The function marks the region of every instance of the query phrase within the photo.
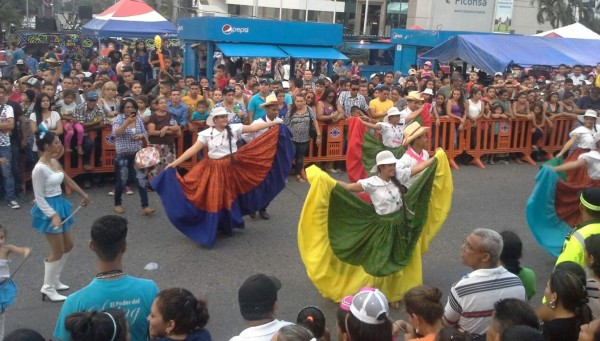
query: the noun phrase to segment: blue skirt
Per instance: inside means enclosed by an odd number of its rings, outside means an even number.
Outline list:
[[[68,232],[70,229],[70,225],[74,223],[75,221],[73,217],[70,218],[62,224],[62,228],[55,229],[51,222],[51,218],[46,216],[41,210],[36,203],[30,211],[33,218],[32,226],[42,233],[53,234],[58,234]],[[55,210],[62,220],[66,218],[71,214],[72,204],[61,195],[51,197],[47,197],[45,198],[49,205]]]
[[[11,279],[7,278],[0,282],[0,313],[3,313],[7,307],[13,305],[15,297],[18,291],[18,287]]]

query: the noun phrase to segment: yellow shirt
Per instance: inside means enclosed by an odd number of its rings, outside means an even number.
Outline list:
[[[595,83],[595,87],[600,87],[600,74],[598,74],[597,76],[596,74]]]
[[[202,95],[198,95],[197,99],[194,99],[189,96],[185,96],[181,98],[181,100],[188,108],[188,114],[191,115],[196,109],[197,102],[203,99],[203,97]]]
[[[556,262],[556,265],[566,261],[570,261],[580,264],[584,269],[585,265],[585,258],[584,260],[585,247],[584,240],[590,236],[596,234],[600,234],[600,222],[589,222],[571,233],[567,237],[564,244],[563,249]]]
[[[381,117],[374,118],[381,122],[387,112],[387,110],[394,106],[394,104],[390,99],[386,99],[386,101],[382,102],[377,98],[372,100],[371,100],[369,104],[369,108],[373,113],[373,110],[377,116],[381,115]]]

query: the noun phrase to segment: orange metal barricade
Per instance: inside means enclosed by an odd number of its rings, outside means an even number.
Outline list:
[[[451,167],[458,170],[459,168],[454,159],[454,158],[462,153],[461,144],[456,145],[457,137],[457,133],[458,121],[450,117],[441,117],[439,126],[434,123],[431,128],[432,130],[431,138],[429,142],[430,147],[428,149],[430,156],[433,156],[438,148],[442,148],[446,153]]]
[[[308,156],[305,157],[304,162],[305,165],[311,163],[331,161],[345,161],[345,140],[347,136],[348,128],[348,124],[346,120],[342,120],[335,124],[328,124],[319,123],[322,135],[322,142],[319,146],[311,139],[309,143]]]
[[[544,133],[540,141],[539,148],[546,153],[546,158],[552,158],[554,154],[560,151],[569,139],[569,133],[575,128],[576,119],[572,117],[557,117],[552,120],[553,127],[544,129]]]

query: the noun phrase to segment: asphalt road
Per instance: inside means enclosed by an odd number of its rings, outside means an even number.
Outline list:
[[[336,304],[321,297],[308,278],[300,258],[297,245],[297,223],[309,184],[296,183],[291,176],[289,185],[268,208],[272,218],[268,221],[246,217],[246,229],[236,231],[233,237],[220,236],[213,249],[205,249],[192,242],[170,225],[155,193],[150,193],[150,205],[157,208],[157,213],[150,217],[141,216],[138,193],[124,198],[125,214],[130,223],[124,271],[132,275],[154,279],[160,288],[185,287],[208,301],[210,316],[208,327],[215,340],[227,340],[245,328],[237,304],[237,289],[249,275],[260,272],[276,276],[282,281],[283,286],[279,294],[278,315],[280,319],[295,321],[297,312],[307,305],[317,305],[324,310],[329,328],[334,335]],[[475,228],[484,227],[500,231],[508,229],[516,231],[522,238],[525,246],[522,264],[537,272],[537,295],[530,301],[533,306],[539,305],[554,259],[540,248],[529,231],[524,214],[526,200],[533,186],[537,168],[526,165],[511,164],[490,166],[483,170],[469,165],[453,172],[454,190],[452,210],[443,228],[431,244],[429,253],[423,257],[425,285],[440,287],[446,294],[450,286],[469,270],[460,263],[460,246],[464,238]],[[30,227],[29,205],[25,204],[20,210],[13,210],[5,205],[0,206],[0,222],[8,228],[8,243],[32,247],[35,252],[14,278],[20,289],[15,304],[6,311],[6,332],[23,327],[33,328],[50,339],[61,303],[42,302],[39,291],[43,278],[43,260],[49,251],[43,236]],[[112,198],[107,195],[111,185],[88,191],[94,203],[78,213],[74,230],[75,248],[60,280],[75,289],[85,286],[96,273],[93,254],[87,247],[91,222],[102,215],[112,214]],[[155,261],[159,267],[153,271],[144,270],[145,265]],[[22,260],[15,256],[10,266],[13,271]],[[392,311],[392,318],[403,317],[403,311]],[[74,203],[79,200],[74,194],[71,199]]]

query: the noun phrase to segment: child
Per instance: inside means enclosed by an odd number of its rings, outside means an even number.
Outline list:
[[[84,135],[84,130],[83,125],[76,120],[73,114],[74,114],[76,108],[75,97],[77,95],[75,91],[69,89],[63,91],[63,99],[56,104],[60,106],[61,119],[63,120],[63,126],[66,133],[64,139],[65,149],[67,152],[71,152],[71,141],[76,130],[77,132],[77,144],[76,148],[79,154],[83,156],[83,150],[82,146]]]
[[[136,102],[138,106],[138,112],[144,123],[147,124],[149,121],[150,117],[152,113],[148,105],[149,100],[148,96],[144,95],[141,95],[137,97]]]
[[[503,107],[500,103],[496,102],[491,106],[491,118],[496,119],[507,119],[510,117],[505,114],[505,112]],[[493,127],[494,131],[493,132],[493,136],[490,132],[490,136],[492,139],[492,143],[497,143],[497,137],[499,129],[499,124],[495,123]],[[487,159],[488,164],[495,165],[496,161],[496,156],[494,155],[489,155],[484,159]],[[497,156],[500,157],[507,154],[498,154]],[[508,164],[508,161],[502,160],[504,164]]]
[[[20,247],[9,244],[5,244],[6,240],[6,229],[0,224],[0,340],[4,338],[4,333],[5,309],[12,305],[17,292],[18,292],[18,288],[15,283],[11,280],[8,266],[10,254],[15,253],[22,255],[26,260],[31,253],[31,249],[27,247]]]
[[[297,317],[297,324],[305,327],[311,331],[317,341],[330,341],[330,333],[326,326],[325,316],[321,310],[317,307],[313,306],[309,306],[302,309],[299,313]]]
[[[189,123],[189,128],[195,131],[202,127],[205,123],[205,122],[209,115],[208,109],[208,104],[206,100],[199,100],[196,106],[196,110],[192,114],[191,119]]]
[[[552,120],[543,113],[543,102],[537,102],[532,106],[533,116],[534,114],[532,133],[533,133],[532,142],[533,156],[534,160],[539,161],[543,158],[543,154],[544,152],[539,149],[538,145],[543,135],[545,127],[546,125],[548,128],[548,134],[553,125]]]

